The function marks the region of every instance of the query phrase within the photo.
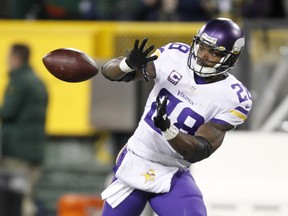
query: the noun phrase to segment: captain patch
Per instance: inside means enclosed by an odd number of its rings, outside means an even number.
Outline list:
[[[167,79],[169,80],[167,81],[169,81],[173,84],[175,85],[181,80],[182,76],[181,74],[174,70],[170,73],[170,74]]]

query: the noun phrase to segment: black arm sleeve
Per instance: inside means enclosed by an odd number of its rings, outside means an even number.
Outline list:
[[[120,80],[116,80],[118,81],[122,81],[129,82],[135,79],[136,75],[136,71],[133,71],[128,73]]]
[[[194,163],[202,160],[209,157],[213,152],[212,146],[210,142],[204,137],[200,136],[194,136],[198,141],[197,147],[194,154],[193,153],[193,158],[190,162]]]

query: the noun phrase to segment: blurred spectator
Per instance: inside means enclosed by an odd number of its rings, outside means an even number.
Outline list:
[[[215,14],[217,10],[215,3],[210,0],[179,0],[178,6],[178,10],[179,20],[182,21],[206,21],[212,18]]]
[[[43,1],[45,0],[27,0],[23,1],[19,0],[1,0],[0,5],[1,6],[0,10],[4,10],[1,14],[2,19],[3,18],[18,19],[40,19],[45,18],[45,14],[43,10]],[[2,7],[2,3],[3,5],[5,7]]]
[[[79,9],[79,5],[81,0],[43,0],[44,2],[43,6],[44,8],[45,15],[47,19],[82,19],[81,14]]]
[[[140,4],[140,7],[136,17],[135,18],[136,20],[143,21],[153,21],[158,20],[158,16],[159,10],[161,7],[161,0],[139,0]]]
[[[7,6],[8,4],[8,0],[1,0],[0,3],[0,18],[7,18],[8,16]]]
[[[13,174],[18,173],[26,174],[28,180],[26,190],[27,194],[24,194],[23,205],[21,203],[21,199],[18,193],[2,185],[0,189],[0,198],[4,203],[0,203],[0,215],[11,216],[20,216],[20,210],[22,206],[22,216],[33,216],[31,212],[35,209],[32,200],[32,190],[40,174],[40,170],[41,164],[44,158],[44,147],[46,139],[45,132],[45,128],[46,110],[48,97],[45,86],[42,82],[34,73],[29,64],[29,56],[30,52],[28,46],[21,44],[15,44],[11,47],[8,59],[9,72],[10,80],[6,90],[3,104],[0,108],[0,117],[2,121],[2,135],[1,140],[2,154],[0,158],[0,164],[1,172],[9,173]],[[12,175],[11,181],[15,182]],[[15,200],[17,200],[18,205],[15,204]],[[18,186],[25,186],[25,183]],[[4,179],[0,179],[2,183]],[[11,186],[11,183],[6,184]]]
[[[59,19],[63,20],[72,19],[78,20],[79,19],[91,19],[96,17],[91,17],[91,12],[94,16],[94,11],[90,11],[90,15],[88,10],[93,10],[92,5],[98,0],[29,0],[25,1],[17,0],[10,0],[8,6],[8,11],[10,14],[9,18],[16,19]]]
[[[27,14],[32,6],[36,0],[27,0],[23,1],[15,0],[10,0],[8,1],[7,2],[7,13],[9,14],[9,18],[16,19],[25,19]]]
[[[95,3],[96,9],[96,16],[101,20],[121,20],[125,21],[129,20],[133,20],[137,19],[139,10],[140,6],[141,8],[140,0],[96,0],[96,5]]]
[[[79,3],[79,11],[83,19],[90,20],[95,19],[99,19],[99,18],[96,13],[96,6],[97,0],[81,0]]]
[[[139,0],[44,0],[44,10],[46,14],[46,19],[58,19],[93,20],[134,20],[137,15],[138,9],[140,5]]]
[[[23,1],[19,0],[2,0],[0,3],[0,18],[27,19],[43,19],[78,20],[93,20],[148,21],[206,21],[216,16],[234,17],[236,19],[242,16],[249,18],[265,17],[276,18],[283,18],[287,16],[288,4],[288,0],[27,0]]]
[[[11,18],[26,19],[37,19],[78,20],[98,20],[145,21],[204,21],[208,20],[214,16],[217,10],[217,3],[214,1],[228,1],[226,0],[30,0],[24,1],[16,0],[12,0],[9,4]]]
[[[241,15],[244,17],[251,18],[265,18],[263,17],[270,18],[283,18],[285,17],[285,13],[284,0],[243,0],[242,5]]]
[[[232,10],[232,6],[233,2],[234,2],[236,1],[226,0],[217,0],[218,16],[225,17],[230,17],[231,15]]]
[[[137,19],[143,20],[154,21],[158,20],[163,21],[204,21],[208,20],[213,17],[216,11],[216,4],[209,0],[142,0],[142,11],[140,12],[141,16]]]

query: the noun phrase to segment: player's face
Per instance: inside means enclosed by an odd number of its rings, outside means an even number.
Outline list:
[[[215,64],[219,63],[219,62],[223,56],[224,55],[220,53],[214,50],[214,49],[207,45],[202,43],[200,43],[197,55],[197,64],[198,64],[204,67],[211,67],[215,66]]]
[[[10,53],[7,60],[8,66],[10,70],[15,70],[21,67],[22,63],[21,58],[20,59],[19,55],[17,55],[11,51],[10,52]]]

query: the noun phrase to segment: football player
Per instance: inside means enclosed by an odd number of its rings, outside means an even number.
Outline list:
[[[252,105],[251,95],[245,86],[228,72],[236,64],[243,49],[245,41],[243,33],[239,26],[229,18],[217,18],[209,21],[201,28],[193,39],[191,46],[180,42],[170,43],[158,49],[151,55],[154,45],[144,49],[148,39],[143,40],[139,46],[139,40],[135,41],[134,48],[124,57],[118,57],[107,62],[102,68],[102,74],[108,79],[114,81],[129,81],[143,79],[149,79],[154,80],[155,84],[148,98],[143,115],[137,128],[120,154],[114,169],[115,175],[111,185],[102,194],[102,198],[106,200],[103,210],[103,216],[132,216],[140,215],[147,202],[158,215],[173,216],[177,215],[206,216],[207,212],[201,193],[189,171],[189,166],[208,157],[221,146],[226,132],[243,123],[247,117]]]

